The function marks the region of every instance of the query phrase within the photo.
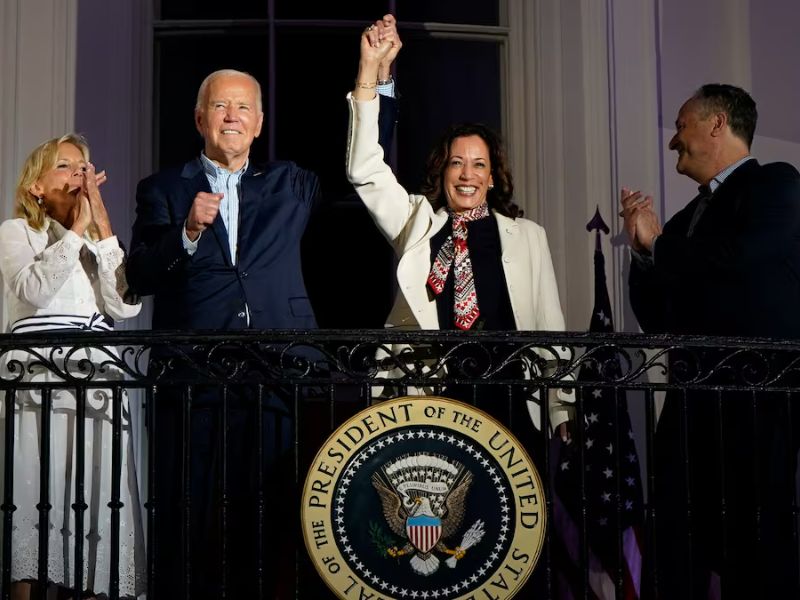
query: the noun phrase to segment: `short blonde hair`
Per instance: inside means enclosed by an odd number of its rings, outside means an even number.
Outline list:
[[[48,140],[36,147],[27,158],[22,168],[16,187],[16,215],[25,219],[30,227],[39,230],[44,228],[46,214],[43,205],[39,203],[39,199],[29,190],[46,172],[54,167],[58,158],[58,148],[63,143],[72,144],[80,150],[85,161],[89,162],[89,148],[85,138],[78,134],[69,133],[60,137]]]

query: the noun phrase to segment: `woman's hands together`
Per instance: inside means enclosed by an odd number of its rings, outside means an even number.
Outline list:
[[[105,170],[97,173],[93,164],[88,162],[77,200],[72,209],[72,230],[81,237],[94,222],[99,239],[105,239],[113,235],[108,214],[98,187],[107,181],[107,176]]]

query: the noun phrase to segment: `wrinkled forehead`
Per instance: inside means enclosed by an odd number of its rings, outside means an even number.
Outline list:
[[[255,83],[251,78],[244,75],[221,75],[210,80],[206,93],[205,101],[208,102],[213,100],[226,99],[246,100],[252,103],[258,102],[258,89]]]

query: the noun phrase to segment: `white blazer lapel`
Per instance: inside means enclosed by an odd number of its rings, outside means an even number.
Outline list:
[[[532,284],[533,278],[530,251],[526,233],[515,220],[494,212],[497,221],[502,253],[502,263],[508,291],[516,326],[521,330],[528,330],[533,329],[533,295]]]
[[[443,207],[431,214],[429,226],[420,239],[416,240],[410,240],[407,246],[404,250],[403,255],[413,250],[423,244],[427,244],[430,240],[446,223],[448,218],[448,214],[446,209]]]
[[[430,239],[446,224],[448,216],[446,209],[442,208],[429,216],[429,225],[423,236],[416,241],[410,240],[408,246],[404,249],[397,268],[398,283],[413,315],[421,329],[439,329],[439,324],[435,301],[431,300],[428,295],[426,282],[431,267],[430,256]]]

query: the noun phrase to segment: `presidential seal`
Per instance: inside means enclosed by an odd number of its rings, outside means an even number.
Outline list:
[[[540,477],[522,445],[494,418],[466,404],[441,397],[405,397],[379,403],[353,416],[330,436],[313,461],[304,486],[302,502],[302,522],[305,544],[317,571],[340,599],[386,599],[501,600],[513,597],[528,579],[541,553],[545,532],[546,506]]]

